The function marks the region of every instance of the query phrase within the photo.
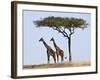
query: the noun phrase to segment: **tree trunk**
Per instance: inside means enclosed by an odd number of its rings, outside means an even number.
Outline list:
[[[71,50],[71,35],[68,39],[68,45],[69,57],[69,61],[71,62],[72,61]]]

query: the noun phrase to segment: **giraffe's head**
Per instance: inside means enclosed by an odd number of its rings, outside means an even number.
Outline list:
[[[40,38],[39,42],[42,41],[44,41],[43,38]]]
[[[50,41],[54,41],[54,40],[53,36]]]

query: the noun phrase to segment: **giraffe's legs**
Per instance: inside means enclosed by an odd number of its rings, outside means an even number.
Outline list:
[[[64,55],[64,53],[61,49],[60,54],[61,58],[61,62],[62,62],[64,58],[63,59]]]
[[[55,63],[56,63],[56,59],[54,54],[52,57],[53,57]]]
[[[59,62],[59,55],[57,55],[57,62]]]
[[[61,55],[61,61],[63,61],[63,55]]]
[[[48,65],[50,62],[50,55],[48,55]]]
[[[48,50],[47,52],[47,57],[48,65],[50,60],[50,55],[48,54]]]

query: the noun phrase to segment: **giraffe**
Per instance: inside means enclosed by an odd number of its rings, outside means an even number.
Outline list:
[[[52,56],[55,63],[56,63],[55,51],[45,42],[43,38],[40,38],[39,43],[41,40],[41,43],[42,41],[47,50],[47,54],[48,64],[50,61],[50,56]]]
[[[64,55],[64,51],[59,48],[55,42],[54,38],[50,38],[52,39],[49,41],[53,41],[54,46],[56,50],[57,60],[58,63],[59,61],[59,55],[61,57],[61,61],[63,61]]]

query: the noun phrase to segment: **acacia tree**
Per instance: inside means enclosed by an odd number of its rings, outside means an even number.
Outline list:
[[[38,20],[34,21],[34,22],[37,26],[38,27],[49,27],[57,31],[62,34],[62,35],[68,39],[68,45],[69,57],[69,61],[72,61],[71,50],[71,38],[74,33],[75,33],[75,29],[79,28],[83,29],[87,27],[88,24],[87,23],[84,19],[71,17],[72,18],[66,17],[58,17],[51,16]]]

